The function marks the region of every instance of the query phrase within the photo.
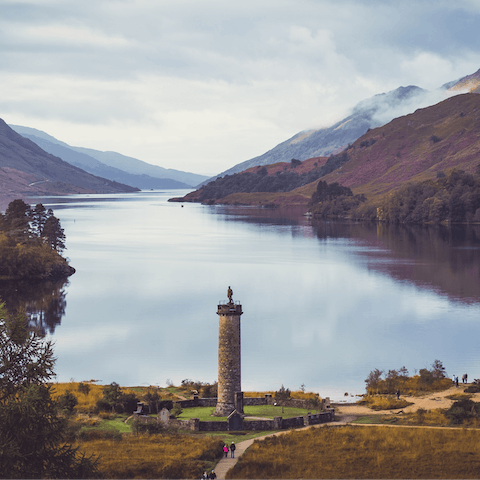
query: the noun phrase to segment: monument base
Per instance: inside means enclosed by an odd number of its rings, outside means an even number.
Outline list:
[[[224,417],[228,417],[235,409],[235,405],[233,404],[221,403],[217,403],[216,410],[215,408],[214,416]]]

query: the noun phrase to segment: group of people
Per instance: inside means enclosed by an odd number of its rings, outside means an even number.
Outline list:
[[[203,474],[202,479],[202,480],[209,479],[215,479],[217,478],[216,474],[214,470],[212,470],[210,474],[207,474],[206,470]]]
[[[458,387],[459,383],[459,381],[458,376],[453,375],[452,379],[452,383]],[[464,373],[462,376],[462,383],[466,384],[467,382],[468,384],[468,377],[467,373]]]
[[[226,443],[225,445],[224,443],[223,451],[226,459],[228,455],[228,453],[229,449],[230,450],[231,456],[231,458],[235,458],[235,454],[236,446],[233,440],[229,448]],[[202,480],[211,479],[215,479],[217,478],[216,474],[214,470],[212,470],[208,475],[206,471],[203,473]]]
[[[234,442],[232,441],[231,445],[230,446],[231,458],[233,458],[236,456],[234,455],[236,447]],[[228,448],[227,444],[224,444],[223,450],[225,455],[225,459],[228,455],[229,447]]]

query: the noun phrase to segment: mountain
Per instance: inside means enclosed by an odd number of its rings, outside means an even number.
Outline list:
[[[379,94],[358,103],[353,109],[351,114],[330,127],[303,131],[283,142],[264,154],[238,164],[217,176],[241,172],[248,168],[282,162],[289,162],[292,158],[302,160],[309,158],[328,155],[342,150],[362,135],[369,129],[382,125],[396,117],[410,112],[421,105],[431,104],[431,93],[416,86],[401,87],[387,93]]]
[[[451,92],[459,92],[480,93],[480,69],[473,74],[464,77],[458,80],[449,83],[444,86]]]
[[[468,93],[451,97],[435,105],[418,110],[413,113],[393,120],[387,124],[369,132],[357,140],[348,151],[349,160],[339,169],[323,178],[327,182],[337,182],[343,186],[349,187],[356,193],[364,193],[369,198],[378,198],[408,182],[417,182],[434,178],[452,168],[459,168],[469,173],[474,173],[480,163],[480,94]]]
[[[281,162],[289,162],[292,158],[302,160],[319,156],[324,156],[341,151],[370,129],[384,125],[393,119],[412,112],[419,108],[433,105],[453,94],[467,92],[475,92],[480,93],[480,70],[475,73],[444,85],[437,90],[432,92],[414,86],[400,87],[390,92],[379,94],[358,103],[353,109],[351,114],[328,128],[306,130],[298,133],[262,155],[240,163],[211,179],[240,172],[255,166],[261,166]]]
[[[128,157],[115,152],[103,152],[92,149],[71,146],[42,131],[33,128],[14,125],[10,125],[16,132],[31,140],[46,151],[61,158],[65,161],[81,168],[92,174],[102,176],[111,180],[120,182],[143,189],[160,188],[190,188],[197,185],[209,177],[206,176],[172,169],[166,169],[159,166],[152,165],[132,157]]]
[[[307,179],[310,172],[316,173],[318,178],[330,184],[337,182],[342,186],[351,188],[355,194],[364,194],[373,205],[389,193],[408,183],[433,179],[456,167],[470,173],[475,173],[480,162],[480,94],[468,93],[451,97],[435,105],[418,110],[413,113],[395,119],[385,125],[369,131],[359,138],[342,153],[326,158],[313,158],[301,162],[277,163],[264,167],[252,168],[242,173],[219,179],[176,201],[202,201],[206,203],[273,205],[307,205],[318,184],[317,180],[285,192],[276,190],[282,176],[293,177],[295,173]],[[257,179],[253,190],[226,188],[226,182],[240,186],[248,181],[251,185]],[[258,190],[259,181],[263,186],[263,190]],[[209,197],[203,194],[210,190]],[[296,184],[289,178],[291,186]],[[216,182],[219,188],[212,188]]]
[[[102,178],[91,174],[60,159],[44,151],[36,144],[17,133],[7,125],[1,118],[0,121],[0,193],[9,198],[30,195],[41,195],[83,193],[113,193],[138,191],[138,189]]]

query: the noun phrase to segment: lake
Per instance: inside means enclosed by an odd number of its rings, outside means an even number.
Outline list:
[[[227,287],[232,286],[234,300],[242,303],[242,390],[277,390],[283,385],[293,390],[304,384],[307,390],[336,399],[365,392],[365,379],[374,367],[387,371],[405,366],[411,374],[441,359],[449,376],[468,373],[469,379],[480,378],[478,339],[480,335],[480,227],[402,227],[356,223],[311,221],[296,210],[284,211],[252,208],[170,203],[166,200],[188,193],[186,191],[149,191],[120,195],[82,195],[31,199],[53,209],[66,233],[66,254],[77,273],[49,293],[36,288],[36,299],[28,304],[33,319],[44,327],[55,344],[57,381],[97,380],[104,385],[114,381],[124,386],[178,384],[185,378],[211,383],[217,379],[218,322],[217,303],[227,301]],[[13,292],[0,293],[2,297],[20,302]]]

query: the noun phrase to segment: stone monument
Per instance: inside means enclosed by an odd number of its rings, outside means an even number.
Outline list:
[[[233,303],[233,292],[229,285],[227,295],[229,300],[228,303],[218,305],[217,313],[219,317],[219,339],[218,362],[218,395],[215,416],[228,416],[236,409],[238,413],[243,413],[242,397],[241,390],[241,350],[240,317],[242,314],[242,305]]]

